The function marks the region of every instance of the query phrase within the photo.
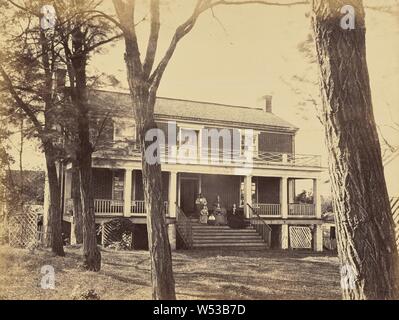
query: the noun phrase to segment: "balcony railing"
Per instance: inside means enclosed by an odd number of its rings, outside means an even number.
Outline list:
[[[289,204],[288,207],[288,216],[291,217],[315,217],[316,215],[316,208],[315,204]]]
[[[246,166],[250,165],[257,166],[263,166],[267,165],[274,166],[317,167],[321,167],[321,156],[317,155],[311,155],[271,152],[264,152],[258,151],[251,154],[243,154],[241,150],[200,149],[196,148],[180,150],[175,146],[170,148],[166,145],[160,145],[161,155],[161,163],[178,164],[203,164],[227,166]],[[99,155],[106,156],[110,156],[118,154],[127,156],[128,155],[135,158],[140,159],[140,149],[135,145],[126,145],[125,148],[118,147],[97,153]]]
[[[146,214],[145,202],[142,200],[132,200],[131,210],[131,214],[136,215],[141,215],[145,216]],[[168,201],[164,201],[164,211],[167,216],[168,214]]]
[[[95,199],[94,201],[95,213],[98,214],[123,215],[124,209],[124,204],[123,200],[119,200],[101,199]]]
[[[132,202],[131,209],[131,213],[135,215],[146,215],[145,202],[143,201],[139,201],[135,200],[133,201]]]
[[[257,212],[260,216],[265,217],[277,217],[281,216],[281,205],[279,204],[269,204],[261,203],[257,203],[253,205],[253,207]]]

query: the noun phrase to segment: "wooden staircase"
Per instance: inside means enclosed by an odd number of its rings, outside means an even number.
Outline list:
[[[250,226],[244,229],[232,229],[227,226],[216,226],[202,225],[196,220],[191,220],[192,234],[192,249],[226,249],[228,248],[233,249],[256,250],[264,250],[269,247],[263,240],[262,238],[254,228]]]

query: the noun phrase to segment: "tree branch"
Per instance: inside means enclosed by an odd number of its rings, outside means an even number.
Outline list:
[[[288,7],[296,5],[300,5],[309,4],[309,1],[301,1],[286,3],[275,2],[256,0],[243,0],[239,1],[229,0],[219,0],[214,2],[211,0],[198,0],[195,8],[191,16],[182,24],[177,28],[170,44],[163,58],[151,76],[150,80],[151,82],[151,87],[150,92],[155,93],[159,86],[160,81],[167,66],[170,60],[173,55],[179,41],[186,35],[190,32],[195,25],[197,20],[201,13],[216,6],[223,5],[236,5],[255,4],[259,4],[273,6],[277,6]]]
[[[6,0],[15,7],[21,10],[31,14],[39,18],[41,18],[41,16],[40,12],[37,12],[30,9],[26,7],[19,4],[12,0]]]
[[[40,122],[33,111],[30,107],[30,106],[25,103],[18,94],[15,89],[10,78],[5,70],[1,64],[0,67],[0,73],[2,76],[8,90],[11,95],[17,104],[19,108],[21,108],[32,122],[41,137],[43,134],[43,130],[42,126]]]
[[[101,136],[105,128],[106,124],[106,122],[109,118],[110,112],[108,112],[103,119],[97,135],[95,141],[93,145],[93,150],[96,150],[96,148],[99,142]]]
[[[143,69],[144,71],[144,77],[147,78],[150,74],[153,67],[154,62],[156,54],[158,42],[160,27],[160,7],[159,0],[151,0],[150,10],[151,14],[151,28],[146,55]]]
[[[99,17],[101,17],[111,22],[120,29],[123,30],[123,28],[122,24],[117,21],[117,19],[116,19],[110,15],[107,14],[99,10],[86,10],[85,13],[94,13],[97,15],[93,16],[92,17],[92,18]]]
[[[211,7],[211,0],[198,0],[194,10],[191,16],[182,24],[177,28],[175,32],[171,42],[164,56],[153,73],[150,78],[151,85],[150,92],[155,93],[159,86],[160,81],[167,66],[170,60],[174,53],[178,43],[181,39],[191,31],[195,24],[200,14],[207,9]]]
[[[122,37],[123,35],[124,34],[119,34],[117,35],[116,35],[107,39],[105,39],[94,44],[93,45],[86,48],[85,49],[82,53],[85,54],[87,54],[93,50],[101,46],[111,42]]]
[[[140,54],[136,32],[134,15],[135,13],[135,0],[113,0],[114,8],[115,6],[116,13],[120,22],[120,27],[123,32],[125,40],[126,50],[125,60],[128,64],[132,64],[131,70],[136,73],[137,77],[141,77],[143,70],[143,66],[140,59]]]

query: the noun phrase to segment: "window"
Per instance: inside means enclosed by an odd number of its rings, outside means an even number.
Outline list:
[[[179,137],[179,147],[182,148],[184,152],[183,156],[186,157],[196,157],[198,153],[199,149],[199,144],[200,130],[191,129],[187,128],[180,128]]]
[[[113,179],[112,198],[114,200],[123,200],[124,196],[124,175],[123,171],[117,170],[119,171],[113,171]]]
[[[248,138],[252,136],[252,150],[254,155],[257,155],[258,153],[259,147],[259,137],[258,139],[259,134],[258,132],[251,130],[246,130],[240,130],[241,139],[241,153],[243,154],[249,149],[247,139]],[[247,134],[247,138],[246,136]]]
[[[137,140],[136,139],[136,128],[134,122],[130,121],[122,120],[114,120],[114,141]]]

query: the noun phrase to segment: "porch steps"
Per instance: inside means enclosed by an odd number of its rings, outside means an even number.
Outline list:
[[[215,226],[203,225],[196,221],[192,221],[193,243],[193,248],[202,249],[224,249],[257,250],[264,250],[268,247],[259,234],[251,226],[243,229],[232,229],[227,226]]]

